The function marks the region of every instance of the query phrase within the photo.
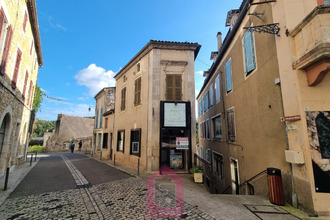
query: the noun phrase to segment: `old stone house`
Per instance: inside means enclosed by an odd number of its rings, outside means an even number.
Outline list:
[[[114,115],[115,105],[116,87],[106,87],[101,90],[95,97],[96,102],[95,111],[95,123],[93,133],[93,145],[94,147],[93,152],[98,158],[101,157],[107,159],[111,159],[113,152],[113,141]]]
[[[97,129],[95,130],[94,140],[99,140],[93,143],[99,149],[103,146],[110,146],[110,157],[115,159],[117,163],[137,169],[149,171],[155,171],[165,165],[179,172],[187,172],[192,165],[192,156],[195,152],[196,141],[195,136],[195,113],[194,108],[195,104],[194,75],[194,61],[200,49],[200,45],[196,43],[160,41],[150,40],[116,75],[116,88],[115,111],[103,114],[104,118],[109,118],[105,126],[111,129],[107,139],[101,140],[102,132],[106,133],[103,127],[96,136]],[[97,111],[96,115],[102,116],[98,111],[103,108],[97,103],[96,107]],[[178,146],[176,138],[182,138],[182,144]],[[101,100],[102,91],[96,96],[96,100]],[[104,140],[109,143],[104,145]]]
[[[57,119],[56,124],[51,136],[47,139],[46,150],[50,152],[69,151],[70,149],[70,145],[72,141],[75,143],[75,150],[78,150],[78,142],[81,140],[83,143],[81,150],[91,152],[91,147],[94,119],[90,118],[81,117],[65,115],[63,114],[59,114]]]
[[[43,65],[40,36],[39,32],[36,2],[35,0],[19,0],[15,1],[5,0],[1,0],[0,3],[0,174],[3,174],[7,167],[13,166],[23,161],[27,150],[27,141],[29,137],[28,129],[30,122],[30,117],[38,71],[38,68]]]
[[[286,0],[264,1],[244,0],[240,8],[228,12],[226,25],[230,26],[224,42],[218,33],[218,51],[212,53],[213,65],[205,74],[205,81],[198,96],[199,116],[199,148],[198,156],[204,167],[205,182],[213,193],[256,194],[268,194],[267,175],[264,171],[270,167],[281,169],[286,201],[294,205],[319,215],[330,215],[329,203],[330,199],[330,147],[329,142],[330,132],[330,82],[328,74],[329,70],[329,47],[330,39],[328,33],[330,22],[330,7],[322,1],[310,0],[284,1]]]

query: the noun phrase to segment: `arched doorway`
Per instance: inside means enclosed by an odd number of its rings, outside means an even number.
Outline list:
[[[8,113],[7,113],[4,118],[2,122],[1,121],[0,132],[0,159],[2,154],[4,144],[5,142],[6,136],[8,133],[9,125],[10,121],[10,117]]]

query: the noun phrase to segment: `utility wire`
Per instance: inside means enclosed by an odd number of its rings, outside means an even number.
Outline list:
[[[205,65],[209,67],[211,67],[211,66],[207,64],[207,63],[203,61],[198,58],[196,59]]]

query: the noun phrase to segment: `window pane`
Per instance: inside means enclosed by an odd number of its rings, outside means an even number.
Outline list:
[[[221,121],[221,116],[219,116],[215,118],[214,121],[214,138],[222,139],[220,138],[222,138],[222,134]]]
[[[210,105],[212,108],[213,105],[213,101],[214,103],[213,98],[213,84],[211,84],[210,87]]]

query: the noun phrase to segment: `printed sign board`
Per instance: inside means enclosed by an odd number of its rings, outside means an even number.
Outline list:
[[[167,127],[186,127],[186,104],[184,103],[165,103],[164,108],[164,126]]]
[[[296,116],[291,116],[281,117],[281,121],[283,122],[288,121],[294,121],[301,120],[301,116],[299,115],[294,115]]]
[[[189,138],[187,137],[176,137],[176,149],[185,149],[183,150],[189,149]]]

